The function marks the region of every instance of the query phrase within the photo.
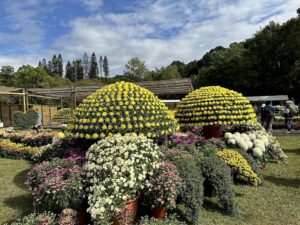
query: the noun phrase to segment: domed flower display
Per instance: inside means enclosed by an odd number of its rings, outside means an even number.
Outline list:
[[[246,98],[239,93],[219,86],[210,86],[206,87],[203,87],[192,92],[182,99],[182,100],[177,106],[175,115],[180,125],[184,127],[204,126],[215,125],[224,125],[243,124],[252,122],[256,120],[256,115],[252,106]]]
[[[158,99],[154,94],[146,89],[132,83],[126,82],[118,82],[107,86],[106,86],[98,90],[84,99],[82,103],[76,108],[72,122],[68,126],[70,133],[68,134],[75,138],[96,139],[102,139],[108,136],[118,133],[123,135],[127,133],[131,133],[142,134],[150,138],[173,133],[177,129],[176,120],[169,115],[165,104]]]

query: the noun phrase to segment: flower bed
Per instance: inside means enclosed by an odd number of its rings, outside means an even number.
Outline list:
[[[24,144],[28,146],[37,147],[46,145],[51,143],[54,136],[56,136],[58,132],[56,131],[49,131],[47,130],[37,133],[34,131],[16,131],[7,129],[0,132],[0,137],[2,137],[6,139],[10,139],[12,141],[16,143],[20,143]]]
[[[262,171],[268,160],[285,161],[285,156],[276,138],[266,133],[262,127],[256,123],[249,123],[256,120],[253,109],[248,100],[239,93],[220,87],[210,87],[200,88],[184,98],[176,110],[176,116],[184,130],[176,132],[176,122],[173,116],[169,115],[165,105],[149,91],[131,83],[119,82],[100,89],[85,99],[75,111],[75,115],[66,133],[60,133],[39,150],[35,147],[29,147],[6,140],[0,140],[0,150],[2,142],[11,151],[18,148],[29,152],[36,148],[34,162],[38,162],[28,174],[27,183],[33,196],[36,210],[47,210],[57,213],[64,212],[59,217],[59,224],[72,224],[70,217],[75,215],[73,211],[67,211],[63,209],[85,210],[89,213],[92,221],[85,221],[81,223],[100,225],[131,224],[135,217],[139,200],[146,209],[161,210],[164,218],[165,212],[179,214],[180,218],[191,224],[201,224],[201,212],[205,203],[204,198],[216,197],[223,212],[229,215],[235,215],[236,209],[233,181],[247,183],[257,187],[262,181]],[[1,136],[30,145],[28,139],[35,144],[47,134],[35,135],[16,135],[5,134]],[[202,136],[208,126],[221,126],[227,131],[224,137],[207,139]],[[159,221],[143,219],[140,224],[158,224],[162,221],[172,224],[182,224],[173,218]],[[154,214],[141,210],[149,216]],[[228,128],[224,125],[235,125]]]
[[[40,151],[40,148],[38,147],[34,147],[26,146],[22,144],[18,143],[15,143],[7,139],[0,138],[0,156],[4,157],[20,159],[20,158],[27,159],[31,159],[32,156]]]

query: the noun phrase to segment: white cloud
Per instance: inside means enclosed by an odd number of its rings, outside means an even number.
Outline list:
[[[81,0],[82,3],[86,6],[88,10],[93,11],[97,11],[103,4],[103,0]]]
[[[69,23],[72,32],[57,39],[54,46],[63,50],[63,54],[68,56],[75,55],[79,56],[85,51],[108,56],[112,72],[122,72],[124,64],[132,57],[136,56],[146,61],[150,68],[164,66],[177,59],[187,62],[194,59],[198,59],[208,50],[219,45],[227,46],[232,42],[243,40],[250,37],[261,27],[265,25],[271,20],[282,22],[296,15],[297,3],[298,0],[250,0],[246,2],[242,0],[231,3],[216,0],[212,1],[184,0],[177,1],[167,0],[160,0],[156,1],[142,1],[136,5],[127,13],[96,14],[83,18],[77,18]]]
[[[20,55],[9,55],[11,56],[4,55],[0,55],[0,67],[7,65],[13,66],[15,69],[16,70],[23,65],[27,65],[37,66],[39,60],[40,60],[39,56]]]

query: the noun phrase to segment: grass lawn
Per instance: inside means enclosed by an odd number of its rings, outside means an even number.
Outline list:
[[[243,185],[239,185],[235,187],[237,208],[238,208],[238,215],[234,217],[224,216],[218,210],[218,205],[213,201],[206,202],[205,210],[202,214],[202,221],[199,225],[265,225],[300,225],[300,136],[285,137],[277,137],[288,156],[288,164],[284,165],[275,163],[269,164],[267,170],[264,174],[264,180],[263,185],[257,188]]]
[[[6,222],[12,221],[25,215],[32,211],[32,200],[30,194],[27,190],[27,188],[24,184],[26,178],[26,174],[31,167],[30,163],[24,160],[13,160],[0,158],[0,224],[4,224]]]
[[[268,165],[268,169],[264,175],[265,179],[263,185],[257,188],[244,185],[235,186],[238,214],[234,217],[225,216],[220,213],[217,203],[213,201],[206,201],[205,209],[202,213],[201,225],[295,225],[300,224],[300,136],[283,137],[277,137],[289,158],[287,165],[273,163]],[[29,162],[22,160],[0,159],[0,224],[13,220],[29,213],[32,209],[32,201],[30,196],[24,183],[27,171],[32,166]]]

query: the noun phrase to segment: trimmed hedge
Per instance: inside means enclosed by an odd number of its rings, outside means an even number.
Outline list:
[[[38,118],[38,114],[35,110],[31,109],[24,113],[20,111],[17,111],[13,112],[12,121],[13,119],[14,124],[22,129],[28,129],[33,127],[36,123]]]

